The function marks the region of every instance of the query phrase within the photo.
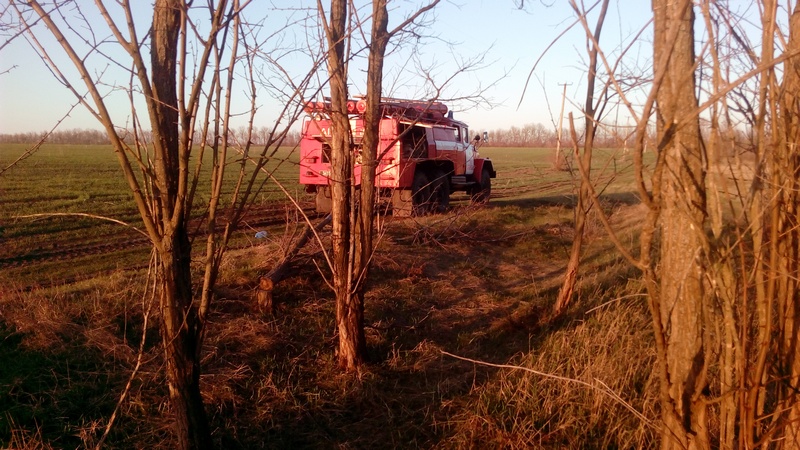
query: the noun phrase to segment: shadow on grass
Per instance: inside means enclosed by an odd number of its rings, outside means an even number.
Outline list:
[[[107,358],[95,351],[82,339],[78,342],[69,342],[68,346],[55,345],[48,349],[32,349],[25,345],[26,333],[14,332],[0,321],[0,360],[3,364],[0,373],[0,410],[4,411],[0,424],[0,445],[4,448],[15,448],[27,439],[19,434],[22,429],[35,435],[27,438],[58,448],[81,448],[86,442],[81,437],[81,429],[91,429],[112,413],[116,397],[111,387],[119,382],[118,375],[112,371]],[[66,341],[76,340],[71,330],[62,330],[60,337]]]
[[[560,269],[567,257],[561,249],[571,241],[566,235],[549,231],[555,218],[538,227],[523,229],[502,217],[505,207],[496,205],[468,220],[463,228],[412,243],[405,237],[419,229],[402,223],[375,257],[366,305],[369,362],[359,374],[341,374],[335,367],[334,307],[331,294],[314,275],[316,268],[310,264],[300,269],[300,283],[283,287],[283,304],[276,328],[285,344],[273,347],[272,364],[253,376],[283,380],[274,386],[276,393],[261,398],[270,425],[262,427],[265,448],[414,448],[447,447],[455,430],[453,418],[474,402],[475,388],[493,381],[498,369],[446,356],[442,351],[495,364],[505,364],[515,356],[535,350],[539,341],[550,332],[572,326],[592,304],[583,305],[556,322],[550,322],[550,307],[558,288]],[[228,447],[256,445],[252,435],[233,437],[228,430],[221,430],[220,443]],[[615,263],[604,265],[604,288],[624,282],[627,270],[614,275]],[[526,201],[509,201],[506,205],[524,206],[533,204]],[[241,396],[259,396],[256,392],[242,392]],[[239,423],[240,433],[247,427]],[[620,202],[631,197],[619,196]]]
[[[517,206],[523,208],[531,208],[547,206],[560,206],[572,208],[576,205],[577,201],[576,195],[572,194],[521,198],[492,198],[491,203],[495,207],[512,206]],[[601,202],[613,205],[635,205],[641,203],[640,195],[636,192],[618,193],[602,194],[600,197]]]

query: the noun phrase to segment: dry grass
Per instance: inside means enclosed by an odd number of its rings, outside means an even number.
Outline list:
[[[333,297],[322,277],[327,275],[318,245],[306,247],[289,278],[275,287],[276,315],[261,316],[252,298],[257,276],[270,268],[284,243],[279,229],[269,241],[254,242],[252,248],[231,253],[225,265],[204,348],[202,388],[213,430],[214,444],[221,448],[348,448],[623,447],[647,447],[654,432],[630,410],[598,389],[602,383],[651,421],[654,415],[650,372],[652,353],[644,308],[637,297],[613,300],[639,291],[629,268],[618,260],[599,233],[589,240],[585,273],[575,305],[562,322],[552,323],[548,316],[571,239],[571,210],[564,206],[502,200],[483,210],[458,205],[452,213],[415,220],[387,221],[375,259],[366,304],[369,362],[358,374],[342,374],[336,367]],[[1,444],[20,448],[85,447],[96,444],[133,367],[144,330],[146,339],[144,364],[106,444],[112,448],[172,448],[170,420],[155,329],[142,330],[142,300],[136,277],[128,272],[91,285],[64,287],[54,291],[4,292],[0,304],[2,355],[16,362],[8,373],[0,371],[0,390],[12,392],[0,405],[9,410],[9,422],[0,429]],[[594,384],[595,389],[447,357],[443,351],[497,364],[516,364]],[[623,223],[629,206],[610,205],[617,223]]]
[[[590,313],[582,320],[570,326],[549,329],[540,335],[542,339],[532,344],[531,351],[513,357],[509,363],[520,369],[503,368],[473,394],[477,396],[453,420],[453,434],[441,447],[456,448],[480,448],[488,446],[506,448],[652,448],[657,441],[656,418],[657,382],[651,372],[655,356],[652,348],[646,311],[640,299],[627,299]]]
[[[120,443],[131,437],[137,428],[148,431],[136,434],[136,440],[142,444],[162,441],[166,433],[154,437],[159,426],[154,420],[153,410],[164,401],[159,375],[160,353],[157,346],[157,332],[152,326],[142,331],[141,294],[135,283],[139,278],[129,273],[118,273],[104,279],[44,290],[21,291],[6,287],[0,295],[0,332],[3,366],[0,372],[0,388],[8,395],[0,397],[0,409],[7,411],[7,423],[0,422],[0,442],[13,448],[35,448],[39,445],[57,448],[93,447],[100,436],[135,362],[143,331],[147,331],[147,370],[136,379],[135,391],[125,406],[126,427],[114,430],[111,437]],[[26,439],[27,444],[20,447],[21,439]]]

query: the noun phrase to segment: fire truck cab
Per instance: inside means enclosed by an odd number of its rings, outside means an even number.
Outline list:
[[[477,150],[481,142],[480,136],[470,137],[467,125],[452,118],[446,105],[439,102],[382,99],[381,106],[383,116],[380,123],[380,141],[375,182],[383,195],[391,196],[394,215],[404,216],[446,211],[449,206],[450,194],[455,191],[466,191],[474,202],[488,202],[491,190],[491,179],[497,176],[490,159],[480,157]],[[300,183],[305,185],[307,192],[316,194],[316,209],[320,212],[329,212],[331,208],[330,169],[330,132],[329,105],[325,102],[313,102],[306,105],[307,116],[303,123],[300,151]],[[363,114],[365,103],[363,99],[348,102],[355,164],[354,170],[355,184],[360,182],[360,153],[364,127]]]

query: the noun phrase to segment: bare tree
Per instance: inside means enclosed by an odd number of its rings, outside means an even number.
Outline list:
[[[662,381],[662,413],[664,424],[662,448],[709,448],[706,404],[702,396],[707,384],[706,372],[707,366],[704,342],[705,258],[704,237],[706,214],[703,146],[696,112],[698,103],[695,94],[694,12],[690,1],[673,2],[655,1],[653,5],[654,15],[654,72],[664,77],[657,92],[657,136],[659,164],[653,183],[653,205],[660,217],[660,239],[659,284],[649,283],[650,295],[657,307],[653,313],[660,315],[656,332],[663,336],[665,345],[663,357],[665,375]]]
[[[221,0],[201,6],[181,0],[155,0],[151,24],[143,37],[130,2],[95,2],[95,15],[103,18],[104,24],[89,21],[81,3],[14,1],[10,2],[43,60],[65,87],[71,91],[102,125],[115,152],[157,257],[157,269],[161,311],[160,323],[170,400],[175,419],[177,445],[181,448],[209,448],[213,444],[200,390],[201,356],[208,315],[221,262],[228,243],[255,193],[263,186],[258,173],[279,145],[299,113],[300,96],[310,77],[304,76],[285,92],[287,104],[262,148],[254,149],[248,135],[240,147],[232,147],[232,94],[234,82],[241,73],[254,103],[256,91],[252,68],[259,50],[265,43],[244,18],[240,0]],[[88,63],[95,58],[128,71],[131,80],[126,89],[132,104],[132,131],[118,125],[100,88],[107,80]],[[198,282],[192,275],[192,241],[195,236],[206,241],[200,260],[202,274]],[[203,196],[198,193],[202,165],[211,163],[210,188]],[[149,131],[135,111],[141,101],[146,107]],[[54,54],[58,52],[68,57],[73,70],[57,63]],[[234,188],[223,202],[223,182],[231,177]],[[50,48],[40,36],[51,34],[61,48]],[[195,235],[188,224],[199,216],[204,224]],[[248,130],[251,134],[256,107],[252,103]],[[112,45],[125,54],[124,59],[107,50]],[[229,168],[234,167],[233,177],[226,176]],[[252,161],[256,169],[247,168]],[[231,166],[234,155],[238,162]]]
[[[345,49],[347,38],[348,0],[332,0],[330,7],[330,20],[324,23],[328,49],[327,54],[328,73],[331,103],[331,154],[330,159],[331,163],[332,233],[332,268],[333,287],[336,300],[337,327],[339,334],[339,363],[343,368],[352,369],[361,364],[365,353],[366,345],[363,330],[363,306],[353,294],[351,281],[355,275],[351,268],[352,225],[350,220],[353,209],[355,184],[353,178],[352,136],[347,108],[348,95],[347,64]],[[320,17],[324,17],[324,11],[321,0],[318,0]]]
[[[355,14],[349,11],[347,0],[332,0],[329,21],[323,21],[328,48],[327,56],[331,105],[331,145],[332,257],[333,285],[337,306],[337,328],[339,335],[338,359],[340,367],[352,371],[363,362],[366,350],[364,331],[364,294],[374,247],[373,241],[376,192],[374,184],[378,165],[378,154],[380,139],[379,126],[384,114],[381,107],[383,76],[383,63],[388,43],[392,37],[403,31],[422,15],[435,7],[439,0],[432,1],[411,14],[393,30],[388,30],[388,0],[373,0],[370,39],[365,45],[368,50],[368,59],[364,132],[361,148],[361,178],[357,184],[353,172],[354,160],[353,156],[354,142],[347,108],[348,86],[346,44],[354,30],[347,27],[347,19]],[[320,0],[318,4],[321,17],[324,10]]]
[[[784,65],[784,77],[782,82],[778,116],[781,144],[776,150],[776,177],[781,183],[780,197],[775,198],[779,201],[779,224],[773,224],[780,242],[777,248],[778,254],[778,300],[779,322],[782,339],[779,344],[779,360],[785,361],[786,380],[781,387],[780,396],[788,411],[786,415],[786,428],[783,434],[788,446],[800,447],[800,302],[798,298],[798,281],[796,274],[800,273],[800,224],[798,220],[798,207],[800,203],[800,156],[796,148],[800,140],[800,56],[800,3],[796,3],[789,17],[789,39],[785,52],[792,56]]]
[[[595,84],[597,79],[598,51],[600,36],[609,4],[608,0],[603,0],[595,28],[591,34],[587,25],[585,25],[587,36],[587,50],[589,54],[589,63],[587,77],[587,86],[584,115],[585,119],[585,131],[583,149],[583,154],[579,155],[577,138],[574,128],[574,124],[570,115],[570,127],[572,131],[574,154],[581,175],[577,202],[575,209],[575,231],[569,260],[562,285],[554,307],[554,315],[561,315],[570,304],[575,287],[579,265],[587,215],[594,204],[589,187],[596,125]],[[580,10],[575,2],[570,2],[575,13],[582,17],[582,22],[585,24],[586,11]],[[606,84],[605,88],[606,92],[610,85]],[[600,95],[601,99],[606,96]]]
[[[654,34],[652,75],[639,77],[650,85],[646,98],[634,100],[601,50],[597,52],[622,103],[636,121],[634,157],[638,192],[647,210],[641,231],[639,255],[634,255],[615,234],[602,210],[597,213],[623,256],[641,271],[647,291],[657,360],[655,370],[660,382],[661,448],[800,448],[800,394],[798,271],[798,224],[800,159],[797,154],[800,107],[797,99],[800,53],[800,8],[797,4],[761,1],[757,12],[736,12],[727,2],[695,1],[653,1]],[[695,10],[701,11],[706,29],[703,34],[695,30]],[[651,168],[645,164],[647,146],[655,147],[655,160]],[[587,183],[593,202],[598,202],[597,188]],[[656,128],[654,143],[649,136],[654,111]],[[754,34],[752,23],[762,24]]]
[[[796,274],[798,257],[797,194],[798,162],[795,147],[798,140],[797,65],[800,50],[797,46],[798,8],[788,11],[788,40],[781,29],[778,2],[764,1],[760,10],[760,55],[748,42],[742,20],[726,5],[702,1],[700,5],[711,45],[705,45],[707,55],[695,55],[693,4],[654,2],[655,27],[653,96],[658,104],[657,132],[658,157],[652,179],[652,194],[640,183],[640,191],[650,210],[643,232],[640,260],[648,289],[658,354],[663,425],[662,448],[709,448],[717,441],[722,448],[799,448],[798,429],[798,307]],[[750,161],[741,164],[740,155],[725,149],[741,144],[736,128],[749,127],[750,142],[744,142]],[[700,136],[699,117],[705,110],[710,120],[706,138]],[[707,100],[698,105],[697,93],[701,91]],[[697,80],[706,81],[698,92]]]
[[[798,226],[798,175],[800,171],[797,149],[800,134],[797,90],[800,85],[800,8],[796,3],[793,10],[786,10],[788,18],[788,41],[780,28],[779,12],[783,9],[777,1],[763,1],[761,55],[754,63],[760,63],[758,105],[753,110],[755,160],[755,173],[750,188],[748,225],[752,231],[751,235],[753,286],[743,282],[741,289],[754,292],[752,309],[739,311],[743,318],[753,317],[757,326],[750,339],[737,354],[739,366],[746,369],[736,374],[736,381],[745,386],[738,412],[743,429],[740,438],[746,445],[754,447],[767,442],[779,448],[800,448],[800,356],[798,344],[800,321],[797,280],[800,233]],[[782,54],[774,54],[784,45]],[[783,62],[783,71],[777,66]]]

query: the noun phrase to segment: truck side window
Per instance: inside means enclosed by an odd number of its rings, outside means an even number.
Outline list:
[[[401,132],[404,133],[401,142],[401,156],[404,158],[424,158],[427,154],[427,139],[425,127],[413,126],[409,131],[407,125],[401,123]]]
[[[458,142],[459,141],[457,128],[434,128],[434,139],[438,141]]]
[[[322,146],[322,152],[321,158],[323,163],[330,163],[331,151],[331,146],[327,143],[323,143]]]

